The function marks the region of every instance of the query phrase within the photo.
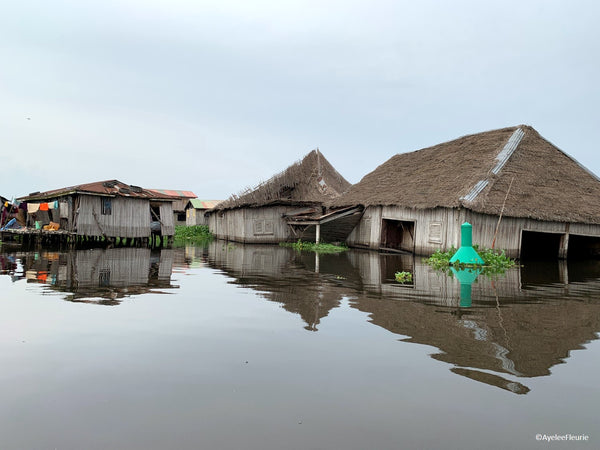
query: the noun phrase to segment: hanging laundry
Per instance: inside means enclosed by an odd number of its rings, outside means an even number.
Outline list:
[[[49,206],[48,203],[41,203],[39,209],[41,211],[47,211],[49,210]]]
[[[27,212],[30,214],[36,213],[39,209],[40,208],[40,204],[38,203],[28,203],[27,206]]]

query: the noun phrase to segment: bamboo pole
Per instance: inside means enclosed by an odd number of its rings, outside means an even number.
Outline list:
[[[497,235],[502,218],[505,207],[506,202],[511,189],[512,184],[514,180],[513,176],[510,183],[504,200],[496,227],[492,243],[491,249],[494,249]]]

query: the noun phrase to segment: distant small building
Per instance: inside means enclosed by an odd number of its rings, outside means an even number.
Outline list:
[[[208,225],[208,220],[205,215],[208,211],[212,209],[219,204],[223,200],[203,200],[196,198],[189,200],[185,208],[186,214],[186,226],[204,225]]]
[[[238,195],[234,195],[211,210],[208,214],[208,222],[210,230],[217,238],[249,243],[277,243],[285,241],[294,241],[300,239],[313,239],[320,226],[319,219],[323,216],[325,203],[338,197],[350,187],[350,183],[341,176],[318,150],[313,150],[301,160],[256,187]],[[327,217],[330,228],[323,230],[323,237],[329,240],[336,239],[336,227],[331,226],[331,216]]]
[[[163,196],[167,196],[173,198],[173,221],[174,225],[186,225],[186,207],[190,199],[193,199],[197,197],[192,191],[172,190],[162,189],[151,189],[151,191]]]
[[[330,202],[333,207],[360,206],[365,208],[363,216],[346,241],[350,246],[386,250],[396,250],[428,255],[439,249],[460,246],[460,225],[466,221],[473,225],[473,243],[505,250],[510,257],[559,258],[600,255],[600,180],[576,161],[539,135],[532,127],[522,125],[467,136],[418,151],[396,155],[367,175],[340,197]]]
[[[150,238],[153,234],[168,238],[174,236],[172,205],[173,197],[136,186],[128,185],[116,180],[109,180],[73,186],[44,192],[34,192],[18,200],[27,203],[28,226],[43,226],[52,223],[58,224],[59,229],[71,232],[78,236],[113,238]]]

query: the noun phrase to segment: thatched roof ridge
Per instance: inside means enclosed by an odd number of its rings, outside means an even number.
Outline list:
[[[275,204],[294,204],[321,203],[335,199],[348,189],[351,185],[327,160],[318,149],[310,152],[301,160],[252,189],[248,189],[237,195],[233,195],[228,199],[215,206],[216,210],[244,207],[257,207]]]
[[[341,197],[332,201],[330,206],[373,205],[393,205],[418,209],[442,207],[453,208],[463,207],[481,213],[499,215],[506,197],[504,215],[508,216],[541,220],[600,224],[600,180],[571,157],[546,140],[533,127],[522,125],[465,136],[458,139],[413,152],[395,155],[366,176]]]

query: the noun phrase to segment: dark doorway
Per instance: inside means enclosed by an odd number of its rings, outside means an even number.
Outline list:
[[[600,237],[576,235],[569,235],[568,250],[568,259],[574,259],[600,258]]]
[[[161,234],[162,226],[161,228],[160,205],[154,204],[150,204],[150,225],[152,234]]]
[[[414,252],[414,239],[415,223],[411,221],[405,221],[386,219],[382,219],[382,238],[381,245],[382,249],[398,250],[410,252]]]
[[[520,255],[521,259],[538,259],[558,259],[559,255],[559,251],[562,234],[527,231],[523,230],[522,232],[521,249]]]

